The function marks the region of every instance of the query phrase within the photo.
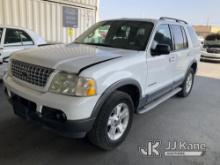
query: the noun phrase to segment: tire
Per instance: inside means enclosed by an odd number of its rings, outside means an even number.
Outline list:
[[[180,97],[185,97],[189,96],[192,90],[194,83],[195,72],[194,71],[191,67],[187,73],[186,77],[183,83],[180,87],[182,88],[182,91],[181,91],[176,95]]]
[[[104,150],[111,150],[115,148],[121,144],[125,139],[127,136],[132,124],[134,109],[134,105],[132,100],[130,96],[124,92],[116,91],[109,97],[103,105],[96,119],[93,129],[88,133],[88,137],[92,144]],[[117,115],[116,110],[120,114],[124,113],[125,118],[117,119],[117,122],[115,119]],[[121,129],[117,128],[117,124],[120,125]],[[112,136],[113,132],[115,132],[115,136]],[[124,132],[121,134],[119,133]],[[128,120],[127,118],[128,115]],[[117,134],[117,139],[116,137]]]

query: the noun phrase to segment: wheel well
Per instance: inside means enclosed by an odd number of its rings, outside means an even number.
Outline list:
[[[197,70],[197,63],[193,63],[191,66],[191,67],[194,71],[195,74]]]
[[[132,99],[136,110],[137,106],[138,107],[140,99],[140,92],[138,87],[134,85],[126,85],[121,87],[120,87],[116,90],[121,91],[127,93]]]

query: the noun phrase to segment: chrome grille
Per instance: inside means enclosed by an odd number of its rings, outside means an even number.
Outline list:
[[[49,68],[46,68],[41,66],[30,64],[23,62],[15,60],[12,60],[11,63],[11,72],[14,77],[21,80],[29,83],[40,87],[44,87],[45,86],[47,82],[49,77],[54,70]]]

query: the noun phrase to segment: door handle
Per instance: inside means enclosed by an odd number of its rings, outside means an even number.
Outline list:
[[[169,62],[175,62],[176,57],[175,59],[175,57],[170,57],[169,60]]]

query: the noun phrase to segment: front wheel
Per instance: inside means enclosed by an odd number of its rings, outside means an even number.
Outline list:
[[[182,91],[180,91],[177,95],[181,97],[185,97],[189,96],[189,95],[191,92],[193,87],[195,74],[194,70],[191,68],[188,72],[185,79],[183,84],[181,85],[182,89]]]
[[[134,109],[133,101],[129,95],[123,92],[117,91],[115,91],[103,105],[94,125],[93,129],[91,131],[88,135],[89,138],[92,143],[100,148],[105,150],[109,150],[113,149],[122,143],[126,137],[130,129],[133,117]]]

